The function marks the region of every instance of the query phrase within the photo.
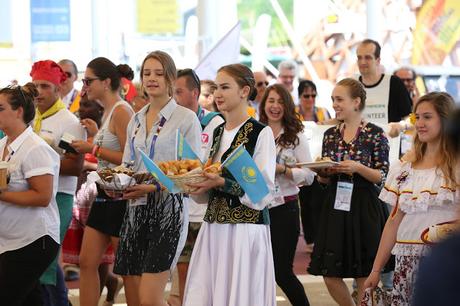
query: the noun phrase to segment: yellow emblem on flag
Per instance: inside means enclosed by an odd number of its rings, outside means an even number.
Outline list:
[[[256,181],[256,172],[254,168],[250,167],[243,167],[242,170],[243,178],[246,182],[251,183],[255,183]]]

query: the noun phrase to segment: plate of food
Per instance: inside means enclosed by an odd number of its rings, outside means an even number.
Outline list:
[[[175,160],[159,162],[158,166],[167,177],[173,181],[176,186],[181,190],[179,191],[186,193],[193,192],[195,189],[187,185],[201,182],[206,179],[204,173],[221,173],[221,162],[213,163],[209,161],[204,165],[198,160],[184,159],[182,160]]]
[[[296,166],[310,168],[317,168],[315,169],[327,168],[332,167],[339,164],[340,163],[332,161],[330,158],[318,158],[314,161],[316,162],[310,162],[296,163]]]
[[[458,219],[453,221],[445,222],[434,225],[432,225],[424,230],[422,232],[421,236],[421,240],[426,244],[433,244],[437,243],[442,240],[443,240],[455,232],[460,228]]]

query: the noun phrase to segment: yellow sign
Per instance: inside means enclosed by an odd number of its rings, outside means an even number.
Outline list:
[[[154,34],[175,33],[179,31],[179,18],[177,1],[171,0],[137,0],[137,32],[144,34]]]
[[[460,1],[456,0],[426,0],[417,16],[416,28],[413,33],[414,42],[413,51],[412,64],[417,65],[440,65],[455,45],[460,39]]]

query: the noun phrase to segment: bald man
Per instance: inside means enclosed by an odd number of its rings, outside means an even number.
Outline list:
[[[263,71],[256,71],[252,74],[254,74],[255,82],[255,86],[257,91],[257,95],[254,101],[250,101],[251,105],[255,110],[257,118],[256,119],[259,117],[259,106],[264,94],[266,89],[268,85],[267,74]]]

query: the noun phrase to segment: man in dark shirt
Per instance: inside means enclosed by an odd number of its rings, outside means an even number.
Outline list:
[[[366,91],[366,106],[364,112],[365,117],[369,122],[384,124],[391,122],[398,122],[402,120],[411,113],[412,103],[410,96],[403,82],[398,77],[381,73],[379,68],[380,64],[380,54],[381,48],[377,41],[366,39],[361,42],[357,49],[357,61],[360,74],[359,80],[363,85]]]

